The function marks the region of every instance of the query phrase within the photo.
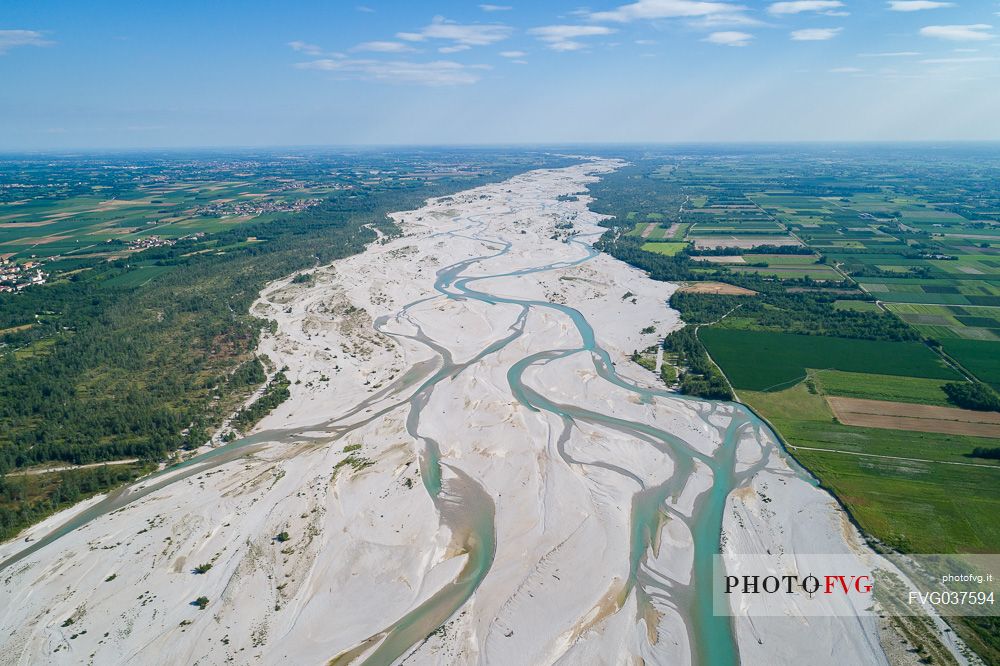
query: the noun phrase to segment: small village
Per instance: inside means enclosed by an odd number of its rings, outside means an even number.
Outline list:
[[[152,248],[170,246],[174,245],[176,241],[173,239],[165,239],[155,235],[151,235],[130,240],[125,243],[128,248],[134,250],[143,250]]]
[[[41,270],[41,263],[36,261],[30,261],[19,264],[5,258],[0,261],[0,293],[16,292],[28,286],[44,284],[49,276]]]
[[[245,216],[254,217],[265,213],[284,212],[299,212],[319,204],[323,200],[315,198],[297,199],[289,201],[275,200],[265,200],[257,199],[253,200],[216,203],[208,206],[199,207],[196,212],[200,215],[221,217],[236,216]]]

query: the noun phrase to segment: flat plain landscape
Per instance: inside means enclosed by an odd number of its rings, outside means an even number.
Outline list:
[[[6,265],[45,276],[6,295],[3,325],[5,440],[0,441],[0,528],[18,539],[0,545],[7,610],[0,620],[19,647],[4,657],[14,663],[73,663],[81,653],[139,655],[153,643],[193,661],[242,659],[387,663],[473,660],[472,645],[487,662],[593,660],[626,653],[649,662],[771,663],[775,643],[842,662],[884,663],[889,644],[948,663],[966,663],[962,644],[937,620],[921,627],[877,617],[817,619],[807,641],[785,617],[706,614],[713,553],[824,552],[877,563],[879,551],[994,553],[1000,538],[989,519],[1000,509],[996,446],[994,305],[888,302],[864,286],[866,278],[923,280],[922,293],[935,293],[934,272],[890,261],[952,262],[944,247],[874,205],[902,198],[891,188],[860,198],[828,176],[829,157],[793,152],[734,169],[741,155],[692,150],[673,166],[675,151],[584,159],[560,154],[447,153],[399,160],[376,155],[330,179],[302,160],[287,188],[265,175],[277,161],[200,166],[150,165],[151,185],[140,178],[107,195],[38,190],[39,216],[64,224],[73,246],[39,242],[33,216],[15,218],[25,242]],[[80,257],[73,247],[116,223],[93,214],[135,206],[134,241],[106,240]],[[147,187],[197,193],[206,203],[176,202],[163,220],[140,205]],[[984,656],[997,648],[990,620],[952,623],[961,641]],[[881,156],[840,157],[837,170],[885,170]],[[934,206],[923,185],[907,201],[918,219],[959,221],[920,213]],[[955,273],[989,284],[987,260]],[[16,393],[32,373],[46,377],[47,391]],[[137,586],[145,589],[138,609],[121,611]],[[330,623],[328,609],[346,604],[355,611]],[[969,229],[992,227],[988,210]],[[785,181],[790,168],[797,172],[798,194]],[[981,241],[967,252],[993,256]]]
[[[665,300],[664,285],[591,247],[604,232],[587,206],[586,186],[623,165],[618,161],[588,160],[576,166],[530,172],[507,181],[433,199],[422,208],[392,215],[400,232],[383,235],[363,253],[297,272],[268,284],[251,307],[255,316],[274,322],[258,343],[269,377],[254,405],[286,392],[246,437],[198,449],[195,456],[117,493],[76,506],[24,532],[28,539],[2,544],[3,633],[15,639],[3,659],[16,663],[75,663],[80,653],[106,659],[163,649],[200,663],[236,660],[391,663],[483,660],[488,663],[593,662],[624,653],[647,662],[768,663],[772,641],[846,662],[884,663],[882,640],[907,640],[874,614],[814,618],[808,638],[782,614],[749,618],[744,608],[733,620],[711,613],[711,558],[724,542],[739,552],[763,554],[770,549],[830,553],[867,562],[876,558],[830,496],[790,468],[768,427],[739,404],[686,399],[659,386],[657,375],[629,361],[631,349],[646,347],[681,325]],[[950,641],[934,628],[921,640]],[[815,530],[792,529],[805,514]]]
[[[648,271],[656,279],[686,284],[671,297],[671,304],[698,334],[679,332],[666,337],[664,359],[677,367],[663,375],[671,386],[695,395],[734,395],[772,423],[795,457],[836,495],[873,542],[906,552],[998,552],[1000,542],[994,518],[1000,510],[1000,467],[992,450],[1000,454],[1000,435],[993,420],[1000,406],[1000,300],[1000,157],[989,147],[952,147],[933,155],[915,146],[874,149],[856,147],[835,152],[806,146],[763,155],[751,149],[694,149],[673,154],[647,152],[594,187],[596,210],[615,216],[602,249]],[[957,630],[989,660],[1000,660],[1000,624],[956,623]],[[657,252],[655,235],[652,225],[675,230],[664,252]]]

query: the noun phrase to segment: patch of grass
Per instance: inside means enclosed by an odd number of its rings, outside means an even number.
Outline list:
[[[936,553],[963,552],[996,552],[1000,545],[1000,525],[993,518],[1000,509],[1000,464],[994,468],[941,464],[945,462],[970,462],[969,455],[983,439],[951,435],[853,427],[837,424],[824,400],[804,382],[781,392],[741,392],[740,397],[770,421],[793,448],[794,456],[842,500],[866,532],[895,548],[910,552]],[[929,462],[874,457],[918,458]]]
[[[863,340],[820,336],[811,336],[709,327],[699,330],[699,336],[716,362],[720,365],[736,389],[777,390],[788,387],[806,377],[806,368],[834,369],[845,371],[956,380],[960,377],[923,343]]]
[[[651,223],[638,223],[628,232],[627,236],[641,237]]]
[[[944,406],[953,406],[948,400],[943,387],[947,382],[943,380],[863,373],[845,372],[834,370],[821,370],[812,373],[812,377],[819,391],[825,395]]]
[[[833,423],[834,415],[822,396],[810,390],[807,382],[800,382],[792,387],[779,392],[740,391],[739,398],[749,404],[773,423],[780,422],[784,423],[796,420],[812,421],[824,423]]]
[[[1000,512],[1000,496],[995,492],[982,492],[987,488],[997,488],[1000,470],[882,459],[799,449],[794,451],[797,458],[845,503],[864,530],[893,547],[907,552],[928,553],[968,552],[993,553],[1000,547],[1000,523],[991,518]]]
[[[870,301],[852,300],[838,300],[833,303],[834,310],[842,310],[862,312],[878,312],[880,309],[876,303]]]
[[[687,247],[689,243],[681,242],[647,242],[642,245],[641,249],[648,252],[669,256],[673,256],[677,254]]]
[[[140,266],[111,278],[104,283],[104,287],[137,287],[142,286],[169,270],[173,267],[166,266],[148,265],[146,266]]]
[[[352,453],[337,463],[334,468],[335,475],[343,466],[351,466],[355,471],[359,471],[374,465],[375,462],[367,458]]]
[[[797,280],[807,278],[814,280],[831,281],[838,281],[842,279],[841,275],[831,268],[826,267],[796,266],[778,266],[758,267],[733,264],[728,267],[736,273],[752,273],[764,276],[774,276],[780,279],[789,280]]]
[[[803,255],[781,254],[766,254],[746,253],[742,255],[745,262],[749,264],[765,262],[771,267],[790,266],[807,266],[814,265],[818,268],[825,267],[821,264],[817,264],[817,255],[811,254]]]
[[[655,357],[648,355],[641,355],[637,354],[633,356],[634,363],[635,362],[642,367],[650,371],[655,371],[656,363]]]
[[[941,342],[946,353],[954,358],[977,377],[995,388],[1000,389],[1000,342],[973,340],[948,339]]]

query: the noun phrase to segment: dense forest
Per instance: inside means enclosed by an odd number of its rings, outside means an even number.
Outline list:
[[[417,207],[428,197],[447,194],[548,164],[527,158],[475,177],[443,178],[387,188],[372,187],[338,191],[313,208],[271,221],[242,223],[222,232],[180,240],[174,246],[153,248],[115,261],[102,263],[51,284],[0,296],[0,330],[22,327],[0,337],[0,539],[8,538],[30,523],[75,500],[134,478],[177,449],[199,447],[231,412],[266,379],[253,354],[263,322],[249,316],[249,307],[265,283],[298,270],[362,251],[376,236],[372,224],[393,233],[389,212]],[[261,399],[237,416],[237,427],[249,428],[287,395],[287,381],[277,376]],[[141,463],[37,476],[13,475],[10,471],[50,462],[80,464],[135,458]],[[140,286],[123,286],[112,278],[151,266],[158,267],[157,277]]]
[[[730,400],[734,397],[725,378],[709,357],[704,347],[697,337],[696,328],[689,326],[672,332],[664,338],[663,347],[666,352],[676,354],[676,364],[682,368],[679,378],[679,388],[682,393],[717,400]]]
[[[995,391],[988,386],[980,382],[957,382],[945,384],[943,388],[950,402],[961,408],[980,411],[1000,411],[1000,398]]]

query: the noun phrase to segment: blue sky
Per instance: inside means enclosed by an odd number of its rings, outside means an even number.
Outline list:
[[[794,0],[785,2],[673,0],[562,2],[499,0],[494,4],[442,0],[401,2],[285,1],[146,2],[7,0],[0,7],[0,150],[84,148],[374,144],[906,140],[1000,140],[1000,0]]]

